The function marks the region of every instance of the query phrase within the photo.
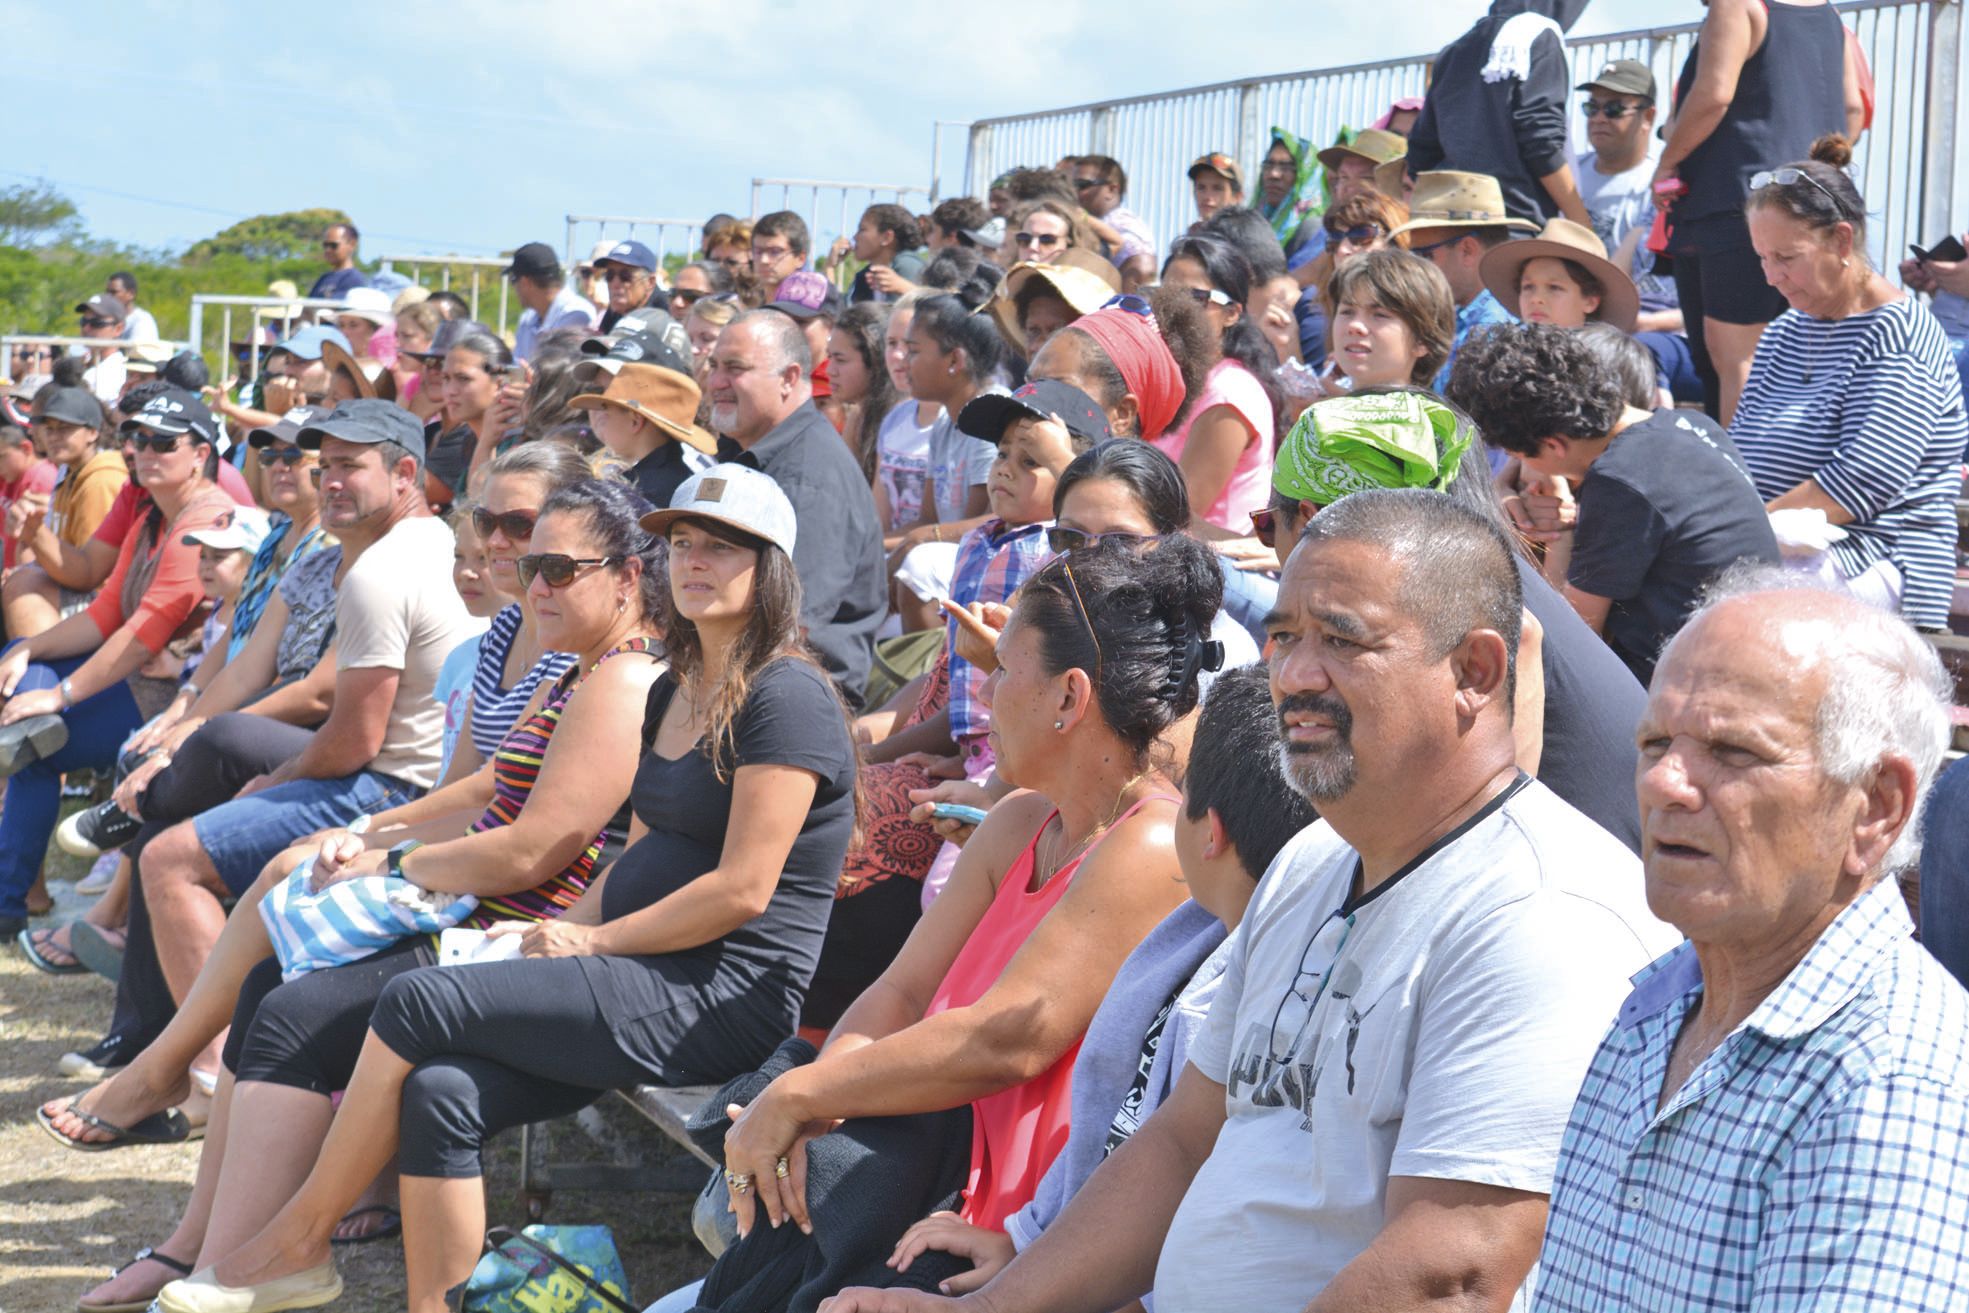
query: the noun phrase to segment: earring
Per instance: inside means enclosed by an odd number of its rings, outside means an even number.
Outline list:
[[[1062,731],[1064,727],[1064,722],[1060,720],[1056,720],[1053,726],[1056,731]]]

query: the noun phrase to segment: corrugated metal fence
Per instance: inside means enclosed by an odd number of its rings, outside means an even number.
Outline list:
[[[981,121],[971,124],[965,176],[968,192],[982,199],[991,179],[1013,167],[1050,165],[1066,154],[1096,153],[1114,156],[1130,174],[1129,204],[1164,242],[1195,218],[1186,166],[1208,150],[1229,150],[1245,167],[1248,186],[1256,190],[1259,163],[1276,124],[1325,144],[1343,127],[1365,128],[1400,97],[1423,94],[1434,51],[1415,57],[1225,83]],[[1839,5],[1844,22],[1855,32],[1876,76],[1877,100],[1874,124],[1855,154],[1856,177],[1876,216],[1871,235],[1876,260],[1890,271],[1909,241],[1929,241],[1950,230],[1954,180],[1954,134],[1960,50],[1960,0],[1856,0]],[[1593,74],[1613,58],[1635,58],[1651,65],[1665,100],[1698,30],[1691,24],[1578,39],[1568,42],[1577,82]],[[1584,149],[1583,125],[1574,117],[1575,144]]]

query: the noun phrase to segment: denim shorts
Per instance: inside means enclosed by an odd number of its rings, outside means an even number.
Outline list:
[[[381,812],[413,801],[424,790],[377,772],[363,771],[343,778],[294,780],[238,798],[201,813],[191,821],[198,840],[227,887],[237,895],[249,888],[268,862],[293,843],[317,831],[347,824],[360,814]]]

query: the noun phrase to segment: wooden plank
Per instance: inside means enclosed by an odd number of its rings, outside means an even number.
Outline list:
[[[704,1153],[684,1130],[688,1120],[717,1090],[717,1086],[663,1087],[644,1085],[618,1092],[633,1108],[666,1135],[709,1166],[719,1168],[724,1164]]]

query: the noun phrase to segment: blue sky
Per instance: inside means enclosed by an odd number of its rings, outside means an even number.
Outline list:
[[[1485,0],[1394,0],[1393,4],[1213,2],[1204,8],[1161,0],[1073,0],[971,9],[967,27],[948,22],[960,6],[736,0],[402,0],[285,7],[206,0],[193,5],[135,0],[0,0],[11,57],[0,91],[9,141],[0,182],[45,175],[76,200],[96,235],[146,245],[183,245],[246,215],[329,204],[347,209],[365,232],[364,251],[492,253],[534,238],[560,245],[567,212],[700,217],[716,210],[745,211],[753,175],[927,183],[934,119],[962,120],[1268,73],[1404,55],[1445,43],[1487,7]],[[1699,20],[1698,0],[1593,0],[1576,34]],[[951,139],[953,181],[963,152],[961,129]]]

